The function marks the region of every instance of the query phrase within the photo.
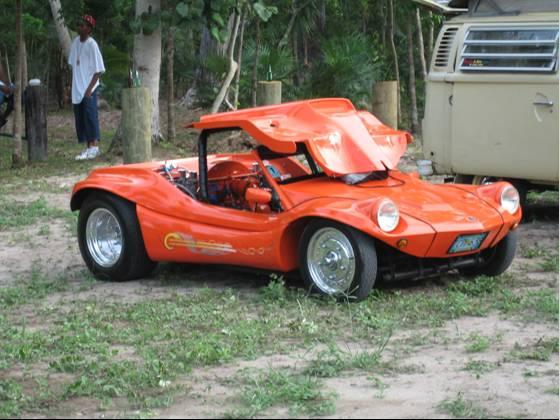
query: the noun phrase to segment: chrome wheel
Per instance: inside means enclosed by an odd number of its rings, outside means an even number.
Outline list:
[[[328,227],[317,230],[311,237],[307,250],[307,261],[309,273],[315,285],[323,292],[329,295],[337,295],[350,292],[350,288],[354,280],[356,268],[356,261],[353,247],[347,236],[338,229]]]
[[[91,213],[87,221],[85,234],[88,251],[95,262],[100,266],[104,268],[110,268],[116,265],[122,255],[124,242],[124,238],[122,229],[117,217],[110,211],[105,208],[98,208]]]

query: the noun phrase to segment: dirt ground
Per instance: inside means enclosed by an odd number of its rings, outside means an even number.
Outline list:
[[[387,348],[386,353],[406,368],[382,377],[381,386],[366,371],[343,375],[325,380],[326,390],[337,393],[335,418],[449,418],[453,414],[440,410],[442,401],[452,401],[457,404],[473,400],[482,409],[481,413],[489,417],[515,417],[556,418],[559,411],[559,395],[548,391],[559,389],[559,354],[554,353],[548,361],[510,360],[511,349],[536,343],[543,338],[559,338],[559,324],[550,322],[532,323],[504,318],[495,313],[485,317],[465,317],[448,322],[434,335],[432,331],[402,331],[395,334]],[[44,221],[23,228],[0,231],[0,287],[12,286],[32,270],[44,271],[55,277],[74,273],[77,283],[84,268],[74,232],[69,228],[66,220],[56,219],[48,223],[48,231],[45,235]],[[237,389],[226,380],[244,367],[269,368],[293,367],[301,362],[301,353],[266,356],[253,361],[241,361],[213,367],[196,369],[182,380],[190,392],[175,396],[171,407],[153,410],[153,416],[167,418],[211,418],[225,411]],[[559,211],[557,203],[533,205],[527,209],[527,222],[520,227],[520,250],[511,270],[521,281],[523,287],[536,290],[541,288],[554,289],[559,295],[559,273],[540,269],[541,256],[529,256],[527,251],[545,249],[557,251],[559,242]],[[162,279],[156,278],[120,284],[100,283],[85,291],[72,291],[73,295],[95,296],[101,300],[131,302],[166,293],[157,288]],[[9,193],[3,198],[15,202],[31,202],[42,196],[51,208],[68,211],[71,188],[75,182],[84,177],[84,173],[70,176],[49,176],[42,179],[54,192],[31,193],[29,188]],[[198,287],[229,287],[247,289],[248,293],[262,286],[245,274],[197,267],[192,269],[195,275],[184,283],[185,293]],[[63,411],[70,417],[101,417],[109,415],[85,404],[80,399],[68,400]],[[480,355],[465,352],[464,340],[474,333],[495,338],[494,343]],[[400,352],[398,344],[423,334],[426,338],[423,344],[413,347],[413,352]],[[480,360],[493,368],[479,376],[463,368],[466,364]],[[69,291],[51,293],[46,299],[52,306],[64,299]],[[288,413],[281,409],[265,414],[269,417],[282,417]],[[31,247],[24,238],[38,238]],[[355,346],[355,343],[340,343],[341,346]],[[413,166],[409,158],[405,163]],[[199,283],[192,279],[205,279]]]

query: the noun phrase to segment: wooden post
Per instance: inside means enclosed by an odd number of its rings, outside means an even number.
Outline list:
[[[373,90],[372,110],[374,115],[383,123],[389,127],[397,129],[398,127],[398,81],[385,81],[383,82],[378,82],[374,85]]]
[[[46,95],[46,88],[41,85],[35,85],[33,86],[28,86],[25,91],[25,113],[26,135],[28,142],[28,160],[32,162],[35,161],[46,161],[48,156],[47,146],[48,140],[47,130]]]
[[[122,90],[122,117],[124,164],[144,162],[151,160],[152,156],[151,145],[151,117],[152,109],[151,94],[149,88],[131,88]]]
[[[282,81],[258,81],[258,87],[257,102],[258,106],[270,105],[274,105],[281,104],[282,100]]]

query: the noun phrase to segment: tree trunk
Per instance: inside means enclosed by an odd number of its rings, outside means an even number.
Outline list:
[[[386,0],[381,0],[380,7],[380,12],[382,25],[381,30],[381,42],[385,50],[387,47],[387,30],[386,28],[390,25],[386,25],[387,20],[386,5]]]
[[[292,0],[292,12],[290,20],[286,29],[283,36],[278,45],[278,49],[282,49],[286,46],[288,45],[290,35],[292,31],[298,14],[300,10],[301,9],[297,7],[297,0]]]
[[[407,25],[408,53],[409,81],[409,88],[411,107],[411,130],[413,134],[419,133],[419,123],[417,103],[416,83],[415,68],[414,40],[413,37],[413,22],[411,17]]]
[[[292,39],[293,43],[293,57],[295,70],[294,75],[294,85],[298,87],[300,86],[302,82],[301,67],[299,55],[299,40],[298,31],[294,31]]]
[[[244,43],[244,34],[246,22],[246,11],[243,11],[242,14],[240,26],[240,36],[238,50],[237,58],[238,68],[236,74],[234,92],[234,97],[233,106],[236,111],[238,109],[239,99],[240,81],[242,65],[242,58]]]
[[[66,61],[68,60],[71,46],[71,38],[66,24],[63,16],[61,12],[61,7],[60,0],[49,0],[50,5],[55,24],[56,29],[61,48],[66,59]]]
[[[22,86],[24,90],[27,85],[29,79],[28,74],[28,68],[27,49],[25,39],[23,39],[22,48],[23,52],[22,53]]]
[[[17,167],[22,165],[22,97],[22,84],[23,62],[23,33],[22,10],[22,0],[16,0],[16,47],[17,51],[16,66],[16,79],[14,119],[14,124],[12,162],[12,167]]]
[[[134,37],[134,48],[133,55],[134,67],[139,73],[143,87],[147,87],[151,91],[152,109],[151,121],[152,133],[152,141],[157,142],[163,138],[160,127],[159,112],[159,86],[161,66],[161,48],[162,44],[161,31],[161,25],[151,34],[149,35],[142,33]],[[144,13],[159,13],[161,0],[136,0],[136,16],[139,17]]]
[[[8,51],[6,47],[5,49],[5,62],[6,66],[5,70],[7,78],[7,81],[11,81],[10,66]]]
[[[425,55],[425,47],[422,27],[421,14],[420,9],[416,7],[416,17],[417,23],[418,39],[419,53],[421,68],[422,76],[424,81],[427,81],[428,70],[427,67],[427,63]]]
[[[150,96],[150,90],[146,88],[130,88],[122,90],[122,118],[121,122],[123,141],[123,158],[125,164],[144,162],[151,160],[152,155],[151,144],[151,129],[149,121],[149,116],[151,112],[150,107],[152,102]]]
[[[167,42],[167,54],[168,58],[167,69],[167,94],[168,116],[168,120],[167,137],[170,142],[174,141],[176,137],[175,121],[174,92],[174,55],[175,51],[174,40],[174,28],[170,27],[169,30]]]
[[[400,85],[401,81],[400,77],[399,64],[398,54],[395,43],[395,26],[394,5],[393,0],[389,0],[389,32],[390,44],[394,61],[394,69],[396,80],[398,84],[398,118],[401,122],[402,115],[401,100]]]
[[[429,25],[429,31],[427,43],[427,62],[431,64],[433,54],[434,44],[434,29],[435,31],[433,14],[430,10],[428,13]]]
[[[326,33],[327,25],[327,16],[326,1],[321,1],[320,4],[318,14],[318,23],[321,34],[325,34]]]
[[[257,104],[257,97],[258,75],[258,68],[260,56],[261,40],[261,26],[260,19],[257,15],[256,20],[256,27],[255,56],[253,65],[252,80],[252,105],[254,108]]]
[[[228,73],[223,81],[219,92],[217,96],[212,105],[210,112],[212,114],[217,113],[225,98],[230,87],[238,67],[238,63],[234,59],[234,51],[239,28],[240,24],[240,15],[236,14],[234,23],[230,37],[228,52],[229,65],[229,69]]]
[[[2,53],[0,50],[0,81],[1,81],[5,83],[9,82],[9,80],[6,73],[4,71],[2,60]]]

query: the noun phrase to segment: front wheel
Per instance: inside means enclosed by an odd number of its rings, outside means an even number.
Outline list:
[[[513,261],[517,250],[518,232],[516,231],[512,231],[494,247],[483,251],[482,256],[484,261],[478,266],[473,267],[463,270],[463,274],[478,276],[476,275],[497,276],[504,273],[509,268]]]
[[[134,204],[109,194],[103,193],[95,193],[87,198],[80,210],[78,222],[78,239],[81,254],[91,272],[98,278],[103,280],[120,281],[132,280],[146,276],[155,268],[156,264],[147,255],[136,213]]]
[[[348,298],[358,302],[367,298],[375,282],[377,274],[377,258],[374,240],[358,230],[338,223],[324,220],[318,220],[310,223],[306,228],[302,236],[299,248],[299,260],[301,273],[306,286],[310,291],[337,298]]]

